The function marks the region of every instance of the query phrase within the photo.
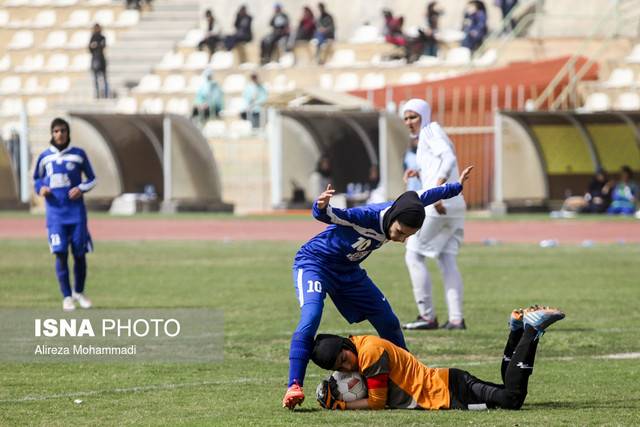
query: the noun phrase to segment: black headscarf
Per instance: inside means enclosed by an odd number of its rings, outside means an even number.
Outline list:
[[[69,123],[65,120],[61,118],[56,118],[51,122],[50,129],[51,134],[53,133],[53,129],[57,126],[65,126],[67,130],[67,142],[61,146],[56,145],[54,142],[53,136],[51,137],[50,144],[57,148],[59,151],[63,151],[65,149],[69,146],[71,141],[70,137],[70,128]]]
[[[335,335],[329,334],[318,334],[315,340],[311,356],[311,360],[320,367],[327,370],[333,370],[338,356],[343,349],[351,350],[354,354],[358,354],[354,343],[349,339]]]
[[[398,197],[386,213],[385,213],[383,221],[383,229],[387,238],[389,238],[389,229],[395,220],[406,226],[414,228],[420,228],[425,220],[425,212],[423,204],[415,191],[407,191]]]

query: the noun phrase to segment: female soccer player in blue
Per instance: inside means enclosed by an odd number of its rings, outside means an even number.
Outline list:
[[[403,242],[420,228],[425,218],[424,207],[440,200],[454,197],[462,191],[462,185],[469,176],[472,167],[468,167],[461,174],[458,183],[451,183],[424,191],[407,191],[394,201],[348,209],[337,209],[328,204],[335,191],[329,184],[313,205],[313,218],[331,225],[302,246],[296,255],[293,266],[293,279],[301,310],[300,320],[291,340],[288,390],[283,399],[283,407],[293,409],[304,401],[303,383],[315,336],[321,320],[325,297],[328,293],[338,310],[350,324],[367,320],[371,323],[381,337],[390,341],[400,347],[406,348],[399,322],[387,299],[359,265],[374,250],[379,248],[387,241]]]

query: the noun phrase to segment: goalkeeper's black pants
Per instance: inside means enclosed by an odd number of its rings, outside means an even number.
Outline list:
[[[503,384],[496,384],[480,380],[469,373],[462,370],[453,368],[449,370],[450,409],[498,408],[509,409],[520,409],[527,395],[528,379],[532,372],[538,341],[538,333],[532,327],[525,330],[511,331],[505,349],[501,369]]]

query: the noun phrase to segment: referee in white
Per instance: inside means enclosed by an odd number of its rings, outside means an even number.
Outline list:
[[[464,236],[464,218],[466,204],[461,194],[450,199],[440,201],[425,208],[426,218],[421,229],[407,240],[405,260],[410,275],[415,299],[419,313],[415,321],[404,325],[405,330],[437,329],[439,325],[434,308],[432,293],[432,282],[425,261],[425,257],[435,258],[442,273],[448,310],[448,320],[440,327],[444,329],[466,329],[463,314],[463,281],[457,265],[457,255]],[[412,131],[409,123],[411,118],[420,119],[418,148],[416,154],[417,169],[406,169],[405,174],[405,182],[410,178],[416,176],[420,178],[422,190],[458,180],[458,166],[454,145],[437,122],[431,122],[431,110],[429,104],[419,99],[412,99],[403,105],[402,118]]]

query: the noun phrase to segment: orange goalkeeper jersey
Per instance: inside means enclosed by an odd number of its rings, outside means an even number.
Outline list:
[[[430,368],[421,363],[418,359],[407,351],[386,340],[373,336],[353,336],[349,338],[354,342],[357,350],[359,371],[367,380],[370,387],[379,387],[383,386],[375,378],[383,378],[387,380],[386,406],[390,408],[447,409],[450,405],[450,398],[448,384],[449,370],[445,368]],[[379,389],[374,394],[371,389],[369,396],[381,396]]]

